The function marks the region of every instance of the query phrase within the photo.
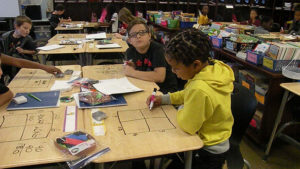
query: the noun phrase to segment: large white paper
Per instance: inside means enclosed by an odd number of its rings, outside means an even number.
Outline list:
[[[107,95],[116,94],[128,93],[141,91],[143,90],[135,86],[132,83],[131,84],[125,76],[124,78],[116,79],[100,80],[99,83],[93,85],[97,90]]]
[[[72,132],[76,130],[77,128],[77,107],[75,106],[67,106],[66,109],[65,115],[64,132]]]
[[[86,39],[106,39],[106,33],[105,32],[101,32],[103,33],[91,34],[86,35]]]
[[[101,49],[105,49],[116,48],[120,48],[122,47],[118,44],[114,43],[112,44],[108,44],[100,45],[96,45],[96,48]]]
[[[57,49],[65,47],[61,45],[53,44],[55,45],[51,45],[40,47],[39,47],[36,49],[47,51]]]

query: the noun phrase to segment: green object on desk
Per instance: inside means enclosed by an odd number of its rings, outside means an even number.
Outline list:
[[[42,100],[39,98],[30,93],[27,95],[41,102]]]

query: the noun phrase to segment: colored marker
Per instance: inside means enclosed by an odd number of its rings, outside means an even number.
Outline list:
[[[41,102],[42,100],[39,98],[30,93],[27,95]]]
[[[150,101],[149,109],[151,110],[153,108],[154,102],[155,97],[157,89],[155,87],[154,89],[151,96]]]

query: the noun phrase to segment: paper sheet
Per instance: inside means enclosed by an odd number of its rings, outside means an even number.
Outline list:
[[[116,79],[100,80],[99,83],[93,85],[97,90],[105,94],[109,95],[114,94],[118,94],[136,92],[141,91],[143,90],[135,86],[132,83],[131,84],[125,76],[124,78]]]
[[[116,48],[120,48],[122,47],[118,44],[114,43],[112,44],[98,45],[96,45],[96,48],[101,49],[105,49]]]
[[[47,51],[57,49],[65,47],[61,45],[53,44],[55,45],[51,45],[40,47],[39,47],[36,49]]]
[[[76,131],[77,127],[77,107],[75,106],[67,106],[66,108],[65,115],[64,128],[64,132],[71,132]]]
[[[68,84],[68,81],[65,81],[61,80],[63,81],[56,80],[54,84],[52,86],[50,90],[54,91],[53,90],[68,91],[72,90],[72,86],[69,82]]]
[[[86,35],[86,39],[106,39],[106,33],[105,32],[101,32],[103,33],[91,34]]]

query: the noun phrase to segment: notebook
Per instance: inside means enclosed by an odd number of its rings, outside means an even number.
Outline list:
[[[27,98],[27,102],[22,104],[16,104],[15,102],[11,101],[6,110],[13,110],[32,109],[46,108],[53,107],[58,107],[59,105],[60,91],[46,91],[44,92],[30,92],[30,93],[40,99],[42,101],[39,101],[35,99],[32,97],[28,96],[29,93],[18,93],[15,96],[15,97],[22,96],[22,95]]]

